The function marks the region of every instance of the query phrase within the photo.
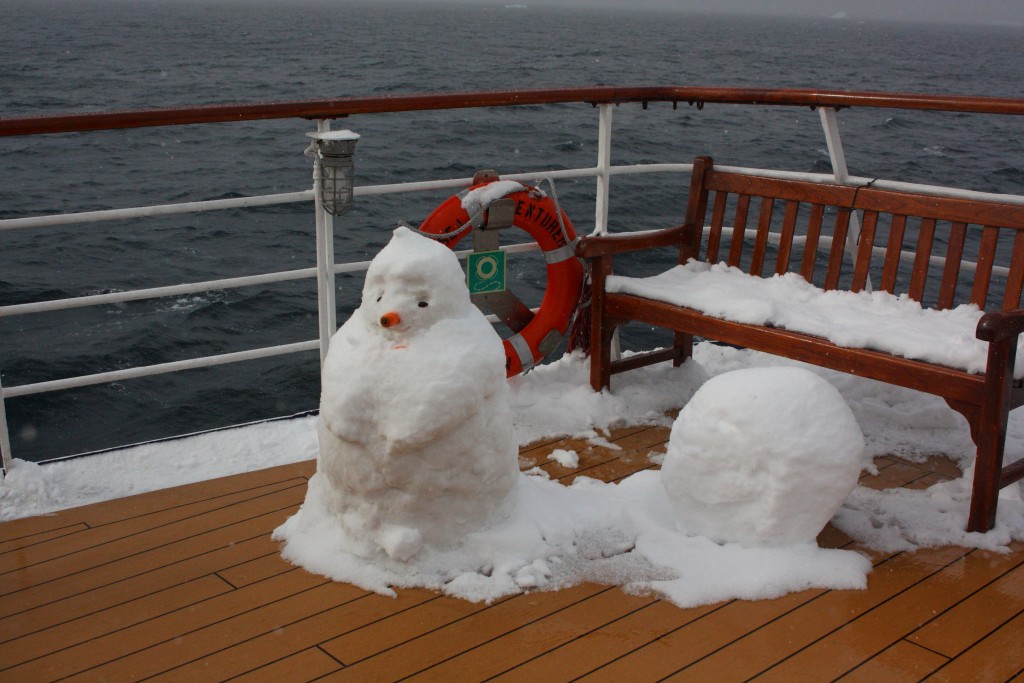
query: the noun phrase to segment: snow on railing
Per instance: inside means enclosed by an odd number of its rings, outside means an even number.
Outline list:
[[[328,130],[328,118],[356,114],[575,102],[588,102],[599,108],[598,156],[594,167],[509,174],[502,178],[521,181],[596,178],[595,233],[607,233],[610,179],[614,176],[655,173],[691,173],[692,163],[664,163],[615,166],[611,164],[613,104],[628,102],[668,101],[702,105],[707,102],[759,105],[808,106],[822,108],[821,119],[833,163],[833,175],[721,166],[722,170],[823,182],[840,182],[957,197],[983,198],[1024,205],[1024,196],[1002,195],[847,176],[835,119],[835,108],[850,106],[1014,114],[1024,114],[1024,100],[795,90],[770,91],[720,88],[663,88],[587,88],[512,92],[401,96],[389,98],[352,98],[319,102],[298,102],[261,105],[220,105],[209,107],[0,119],[0,136],[298,117],[318,120],[318,130]],[[12,459],[4,399],[115,381],[319,349],[323,359],[334,325],[333,296],[334,274],[366,271],[369,261],[335,263],[333,257],[333,230],[329,215],[317,216],[319,253],[317,265],[309,268],[0,307],[0,317],[22,315],[302,279],[318,277],[319,337],[308,341],[9,387],[0,386],[0,449],[5,472]],[[289,193],[0,220],[0,231],[49,228],[53,226],[314,201],[318,204],[314,188]],[[355,197],[463,188],[471,184],[471,177],[355,187]],[[502,248],[512,253],[537,249],[534,243]],[[972,269],[976,264],[964,262],[965,269]],[[931,261],[941,263],[944,259],[933,256]]]

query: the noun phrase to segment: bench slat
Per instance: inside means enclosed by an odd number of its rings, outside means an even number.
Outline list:
[[[870,211],[864,213],[857,256],[851,290],[855,292],[860,292],[865,288],[870,269],[872,253],[878,217],[878,212]]]
[[[1024,206],[974,200],[926,195],[864,187],[860,189],[856,202],[859,209],[874,210],[884,213],[901,213],[912,216],[929,217],[952,222],[960,222],[979,225],[989,225],[1015,229],[1024,229]]]
[[[918,243],[911,278],[910,288],[908,294],[911,299],[921,302],[923,298],[934,238],[936,225],[935,218],[923,218],[921,224],[918,239]]]
[[[763,273],[763,266],[767,249],[768,238],[771,225],[774,203],[774,199],[770,197],[762,197],[761,202],[760,211],[755,242],[755,246],[750,269],[750,274],[760,277]]]
[[[824,288],[827,292],[838,288],[844,257],[845,246],[847,237],[851,212],[848,208],[842,207],[837,210],[835,225],[833,232],[830,257],[825,279]]]
[[[741,259],[742,253],[747,216],[749,207],[750,195],[739,195],[737,204],[732,236],[730,246],[730,250],[728,263],[729,265],[738,267]]]
[[[779,248],[777,256],[775,273],[780,275],[788,272],[792,249],[793,240],[795,232],[798,213],[800,206],[799,202],[790,200],[786,202],[782,231],[781,230]]]
[[[1024,231],[1018,231],[1015,236],[1009,274],[1006,285],[1006,290],[1002,307],[1005,312],[1019,308],[1022,291],[1024,287]]]
[[[771,178],[712,170],[707,174],[705,186],[710,190],[724,191],[741,195],[770,196],[778,200],[821,203],[828,205],[852,207],[854,199],[858,192],[858,188],[831,184],[809,183],[805,181]]]
[[[900,260],[900,256],[904,238],[906,222],[906,216],[901,214],[895,214],[891,224],[884,263],[880,289],[890,293],[894,293]]]
[[[632,320],[661,327],[687,329],[696,335],[711,339],[726,339],[732,344],[826,367],[842,367],[844,372],[931,393],[949,399],[976,403],[979,388],[984,384],[984,376],[967,374],[962,371],[912,360],[867,349],[839,347],[825,339],[801,333],[709,317],[698,311],[667,303],[624,294],[608,294],[605,298],[605,310],[610,317]]]
[[[719,252],[721,240],[721,236],[725,213],[728,194],[724,192],[717,192],[716,191],[710,233],[708,239],[706,260],[711,263],[717,263],[719,258]]]
[[[966,235],[967,224],[963,222],[954,222],[950,227],[949,242],[945,255],[946,261],[940,286],[937,307],[941,311],[952,307],[955,303],[957,287]]]
[[[824,206],[819,203],[814,203],[811,209],[800,272],[803,278],[809,282],[813,282],[813,278],[821,229],[824,213]]]
[[[983,228],[976,264],[974,282],[970,301],[980,308],[985,309],[998,239],[999,229],[990,225]]]

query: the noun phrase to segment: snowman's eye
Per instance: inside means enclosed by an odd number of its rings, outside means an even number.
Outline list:
[[[428,306],[428,302],[424,301],[421,301],[417,303],[420,308],[425,308]]]
[[[376,301],[379,302],[382,300],[383,294],[382,294],[377,297]]]

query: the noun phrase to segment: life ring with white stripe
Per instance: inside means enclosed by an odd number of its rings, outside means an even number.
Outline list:
[[[494,180],[473,185],[467,191],[450,197],[433,210],[419,227],[420,232],[438,236],[438,241],[452,249],[470,231],[463,228],[470,223],[483,224],[488,208],[496,199],[507,198],[515,202],[513,225],[527,232],[538,244],[546,260],[547,284],[539,309],[525,326],[504,341],[507,377],[513,377],[530,369],[552,351],[566,334],[572,322],[580,300],[584,276],[584,267],[573,251],[577,237],[571,220],[552,198],[537,188],[510,181]]]

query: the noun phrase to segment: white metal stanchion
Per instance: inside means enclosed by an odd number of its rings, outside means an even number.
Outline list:
[[[849,184],[850,178],[838,126],[837,113],[836,109],[829,107],[820,107],[819,113],[824,132],[836,183],[841,184]],[[856,212],[851,212],[848,235],[844,251],[849,256],[851,263],[855,263],[861,230],[859,218]],[[866,290],[871,291],[870,277],[866,284]]]
[[[5,476],[10,470],[13,458],[10,441],[8,426],[6,415],[6,408],[4,400],[4,390],[1,382],[0,384],[0,459],[2,459],[2,467]]]
[[[608,213],[610,189],[611,147],[613,109],[613,105],[607,103],[599,105],[599,131],[596,185],[595,218],[595,235],[603,235],[608,233]]]
[[[316,227],[318,297],[318,312],[321,367],[325,361],[330,339],[337,327],[336,312],[335,271],[333,217],[343,214],[351,208],[353,201],[353,154],[358,135],[349,131],[331,131],[329,120],[319,120],[317,132],[309,134],[314,140],[309,150],[314,158],[313,174]]]

